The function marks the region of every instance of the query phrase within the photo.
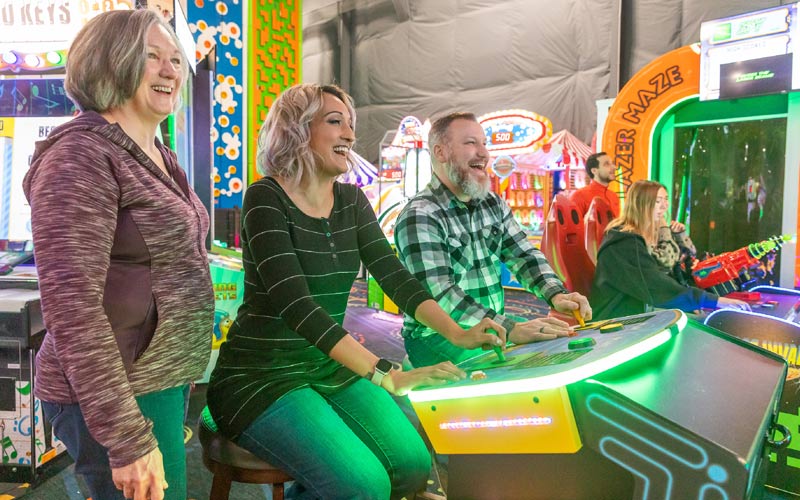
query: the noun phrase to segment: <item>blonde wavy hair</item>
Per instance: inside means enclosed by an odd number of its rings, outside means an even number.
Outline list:
[[[623,211],[621,215],[610,222],[607,227],[606,231],[616,228],[621,231],[634,233],[642,236],[649,245],[656,244],[659,227],[653,216],[659,190],[666,189],[660,182],[640,180],[633,183],[627,190]]]
[[[323,108],[323,94],[327,93],[341,100],[348,109],[353,128],[355,128],[356,114],[352,98],[342,89],[335,85],[322,85],[309,83],[295,85],[287,89],[274,101],[259,131],[256,160],[257,171],[262,175],[282,178],[297,186],[304,178],[313,174],[320,159],[310,147],[311,133],[311,122]],[[351,169],[353,162],[352,158],[348,156],[348,164]]]

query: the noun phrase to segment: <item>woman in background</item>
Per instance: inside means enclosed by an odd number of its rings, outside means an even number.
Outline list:
[[[208,389],[208,407],[221,432],[238,444],[290,473],[301,486],[290,491],[292,497],[333,499],[344,498],[385,499],[411,495],[424,487],[432,463],[423,441],[389,394],[402,395],[418,385],[436,385],[461,379],[466,374],[449,362],[407,371],[398,370],[363,347],[342,327],[350,291],[362,262],[400,309],[440,332],[454,344],[468,348],[505,345],[505,330],[487,318],[467,332],[457,325],[400,263],[382,232],[369,201],[357,186],[335,182],[348,169],[354,140],[355,112],[350,96],[337,87],[303,84],[288,88],[273,104],[259,133],[257,164],[266,177],[251,185],[246,192],[242,212],[243,257],[245,276],[244,301],[221,349]],[[500,337],[485,331],[493,327]]]
[[[68,94],[82,112],[75,118],[52,131],[47,140],[38,143],[23,186],[32,210],[32,229],[46,334],[36,360],[35,392],[52,427],[75,461],[75,471],[84,476],[93,500],[132,498],[136,500],[186,499],[186,474],[183,423],[189,383],[201,376],[209,360],[214,300],[204,244],[210,222],[206,210],[192,190],[174,154],[156,139],[157,127],[178,105],[180,91],[189,73],[173,30],[153,10],[110,11],[94,18],[78,33],[69,51],[65,85]]]
[[[655,307],[680,309],[686,312],[692,312],[702,308],[733,308],[749,310],[749,305],[742,301],[721,297],[692,286],[684,286],[673,278],[655,256],[659,247],[659,229],[666,224],[666,214],[669,207],[667,192],[662,184],[652,181],[641,180],[632,184],[628,190],[622,215],[610,222],[598,254],[590,301],[596,319],[605,319],[643,313]],[[663,252],[659,257],[663,259]]]

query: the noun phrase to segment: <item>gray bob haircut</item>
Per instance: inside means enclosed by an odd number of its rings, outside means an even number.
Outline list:
[[[170,25],[156,12],[146,9],[105,12],[91,19],[79,32],[72,43],[67,56],[65,84],[66,93],[81,111],[103,112],[120,106],[133,97],[142,80],[147,57],[147,35],[151,27],[157,25],[164,26],[177,48],[181,45]],[[187,59],[181,56],[181,85],[185,84],[189,72]]]
[[[261,175],[285,179],[295,186],[299,185],[303,178],[314,173],[319,159],[310,147],[311,133],[310,125],[312,120],[323,109],[323,94],[330,94],[343,102],[348,110],[353,128],[355,128],[356,115],[352,98],[346,92],[336,85],[323,85],[306,83],[295,85],[287,89],[274,101],[259,131],[256,161],[257,169]],[[353,159],[348,156],[348,164],[352,169]]]

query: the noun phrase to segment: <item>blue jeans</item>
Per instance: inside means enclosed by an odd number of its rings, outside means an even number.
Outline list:
[[[79,405],[46,402],[42,400],[42,407],[45,417],[52,425],[54,434],[65,444],[68,452],[75,462],[75,471],[83,476],[93,500],[124,500],[123,492],[117,489],[113,482],[107,450],[90,435]],[[183,440],[183,426],[189,393],[189,386],[185,385],[135,397],[142,414],[153,422],[153,431],[162,454],[166,480],[169,486],[165,493],[165,500],[184,500],[187,495],[185,446]]]
[[[323,395],[310,388],[298,389],[283,396],[256,419],[238,438],[239,445],[293,475],[298,484],[287,493],[287,498],[364,499],[386,499],[412,495],[424,487],[430,471],[431,458],[421,438],[388,393],[365,379],[361,379],[343,390],[331,395]]]

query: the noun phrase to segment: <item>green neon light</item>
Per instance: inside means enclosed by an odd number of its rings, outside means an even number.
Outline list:
[[[730,39],[732,34],[732,26],[730,22],[720,24],[714,27],[714,32],[712,36],[712,40],[716,42],[723,41]]]
[[[752,72],[743,74],[736,77],[735,82],[737,83],[756,80],[772,78],[775,76],[773,72],[769,70],[761,70],[763,71]]]
[[[411,391],[408,395],[411,402],[425,402],[469,398],[493,395],[499,395],[538,391],[559,388],[590,377],[626,362],[652,350],[666,342],[673,336],[669,328],[643,341],[580,367],[554,374],[518,380],[482,384],[475,386],[443,388],[415,391]],[[682,312],[675,329],[676,332],[682,331],[688,321],[686,316]]]

